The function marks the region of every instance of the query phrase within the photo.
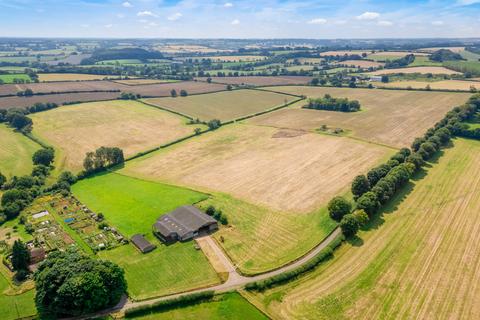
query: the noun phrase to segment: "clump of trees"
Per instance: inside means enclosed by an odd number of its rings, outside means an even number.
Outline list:
[[[451,50],[447,49],[439,49],[431,54],[428,58],[432,61],[440,62],[456,60],[464,60],[462,56],[458,53],[452,52]]]
[[[124,156],[123,152],[120,148],[116,147],[106,147],[102,146],[94,152],[89,152],[87,153],[83,163],[84,169],[86,174],[97,172],[104,170],[109,167],[120,164],[124,162]]]
[[[20,176],[21,177],[13,176],[8,182],[5,176],[0,173],[0,188],[2,188],[4,192],[0,202],[0,224],[7,220],[14,218],[38,196],[44,191],[42,189],[49,174],[51,169],[50,165],[53,161],[54,156],[53,149],[41,149],[36,152],[32,158],[35,165],[30,175]]]
[[[390,61],[391,60],[387,60],[385,64],[384,68],[399,68],[407,66],[412,63],[413,63],[415,59],[415,55],[413,54],[409,54],[401,58]]]
[[[132,93],[122,92],[120,96],[120,99],[125,100],[136,100],[141,98],[141,95],[139,94]]]
[[[116,305],[126,291],[127,285],[122,269],[112,262],[95,259],[82,254],[75,250],[69,250],[65,252],[56,251],[50,253],[45,261],[41,263],[34,275],[36,291],[35,300],[37,309],[42,318],[54,318],[76,316],[90,313]]]
[[[30,97],[34,95],[32,94],[34,94],[32,89],[28,88],[26,90],[20,91],[17,92],[17,96],[22,97]]]
[[[207,214],[211,216],[218,221],[223,225],[228,225],[228,219],[225,214],[223,214],[222,210],[217,209],[213,206],[212,205],[208,206],[205,212]]]
[[[329,94],[325,94],[324,98],[309,99],[308,104],[304,108],[319,110],[337,111],[346,112],[355,112],[360,110],[360,103],[356,100],[349,100],[346,98],[332,98]]]
[[[217,119],[212,119],[214,120],[210,120],[207,124],[207,126],[208,126],[210,130],[215,130],[221,127],[221,121]]]

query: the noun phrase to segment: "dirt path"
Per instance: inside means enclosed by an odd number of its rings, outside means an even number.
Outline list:
[[[129,309],[151,304],[157,302],[195,293],[210,291],[214,291],[217,293],[222,293],[243,287],[247,284],[257,281],[266,279],[284,272],[292,270],[300,266],[309,261],[341,235],[341,230],[337,227],[334,231],[312,250],[307,254],[295,261],[278,269],[266,273],[251,277],[243,276],[239,274],[231,262],[218,245],[210,236],[200,238],[201,245],[208,245],[210,252],[215,254],[218,262],[219,260],[229,272],[229,276],[226,282],[215,286],[191,290],[186,292],[178,293],[151,299],[136,302],[124,299],[116,306],[110,309],[90,315],[71,319],[89,319],[93,316],[97,317],[119,312],[124,312]]]

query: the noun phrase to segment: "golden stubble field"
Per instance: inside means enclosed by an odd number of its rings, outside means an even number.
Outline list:
[[[386,83],[374,83],[378,87],[406,88],[410,87],[414,89],[425,89],[428,85],[431,89],[438,90],[454,90],[469,91],[473,86],[476,90],[480,90],[480,81],[473,81],[451,80],[443,80],[441,81],[428,82],[424,81],[398,81]]]
[[[145,102],[187,115],[193,118],[199,118],[200,120],[207,121],[218,118],[221,122],[235,119],[279,106],[299,98],[288,95],[256,90],[234,90],[200,95],[193,95],[185,97],[167,98],[159,98],[145,99]]]
[[[224,192],[251,203],[263,205],[276,210],[300,212],[309,212],[325,204],[333,196],[346,191],[355,175],[368,169],[393,152],[390,149],[346,138],[329,136],[306,132],[240,124],[227,127],[163,151],[133,161],[122,171],[130,175],[198,188],[202,190]]]
[[[430,73],[433,74],[445,74],[449,75],[458,74],[462,73],[444,67],[436,66],[420,66],[418,67],[395,68],[393,69],[384,69],[371,72],[365,74],[370,75],[396,74],[400,73],[409,74],[415,73],[426,74]]]
[[[312,98],[320,97],[328,93],[334,97],[342,97],[357,100],[361,103],[362,111],[354,113],[348,113],[302,109],[298,108],[305,103],[302,101],[290,108],[281,110],[251,119],[248,123],[275,127],[308,130],[318,129],[323,124],[333,128],[337,127],[351,131],[352,137],[387,145],[399,148],[410,145],[414,138],[421,135],[445,115],[450,110],[454,107],[463,104],[469,97],[470,93],[454,93],[382,90],[374,89],[360,89],[313,87],[300,87],[289,86],[285,87],[274,87],[275,90],[288,93],[305,95]]]
[[[480,145],[478,141],[456,139],[454,147],[446,150],[444,155],[428,171],[423,179],[413,181],[403,198],[374,221],[370,230],[359,232],[360,239],[345,245],[335,253],[335,258],[298,280],[283,286],[259,294],[253,297],[266,305],[274,319],[480,319],[480,306],[477,301],[480,294],[480,249],[478,245],[480,238]]]
[[[58,149],[57,158],[57,167],[77,171],[81,169],[86,152],[92,151],[101,146],[121,147],[127,157],[165,143],[193,133],[194,127],[185,125],[185,119],[164,111],[150,107],[138,102],[117,100],[115,101],[87,103],[67,106],[31,115],[34,125],[33,134]]]

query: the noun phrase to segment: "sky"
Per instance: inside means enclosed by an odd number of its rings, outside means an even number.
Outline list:
[[[480,0],[431,0],[427,1],[407,0],[376,1],[362,0],[351,1],[347,0],[326,1],[322,0],[152,0],[0,0],[0,37],[73,37],[118,38],[301,38],[324,39],[347,38],[415,38],[480,37]]]

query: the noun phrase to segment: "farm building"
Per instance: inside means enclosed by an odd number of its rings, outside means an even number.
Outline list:
[[[155,249],[157,247],[153,244],[152,244],[144,238],[144,236],[140,234],[135,234],[137,235],[132,236],[131,240],[134,245],[143,253],[147,253]]]
[[[172,243],[176,241],[184,241],[189,240],[202,233],[208,233],[218,229],[218,224],[216,220],[202,212],[194,206],[182,206],[167,214],[161,216],[153,226],[153,231],[156,236],[166,243]]]

